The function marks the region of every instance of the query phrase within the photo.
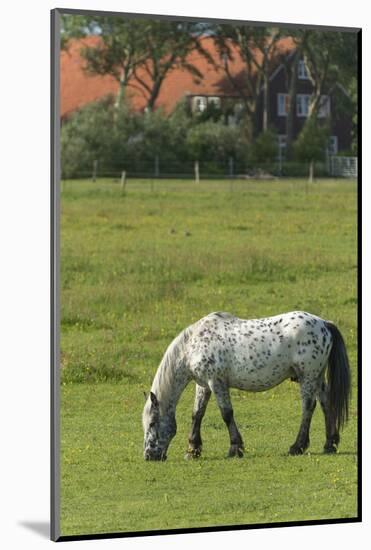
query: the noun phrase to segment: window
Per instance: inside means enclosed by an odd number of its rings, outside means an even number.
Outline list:
[[[331,136],[329,137],[328,146],[328,154],[331,155],[336,155],[338,151],[338,137],[336,136]]]
[[[308,116],[310,100],[310,94],[297,94],[296,99],[296,113],[298,117],[306,117]]]
[[[309,112],[309,108],[311,99],[311,94],[297,94],[296,107],[296,113],[298,117],[307,117]],[[330,98],[326,95],[322,95],[320,99],[318,111],[318,118],[327,118],[330,114]]]
[[[298,64],[298,78],[304,80],[308,80],[309,78],[308,72],[305,64],[304,60],[300,60]]]
[[[278,93],[277,95],[277,99],[278,103],[277,104],[278,116],[287,116],[288,110],[288,94],[282,93]]]
[[[318,117],[321,118],[325,118],[329,116],[330,114],[330,100],[329,96],[325,95],[321,95],[318,113]]]
[[[212,105],[217,108],[219,109],[221,106],[221,98],[216,96],[210,96],[208,99],[208,105]]]
[[[198,113],[205,111],[207,107],[207,97],[203,96],[194,96],[192,101],[193,111],[196,112],[200,112]]]

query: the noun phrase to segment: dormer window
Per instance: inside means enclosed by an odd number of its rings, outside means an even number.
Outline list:
[[[194,96],[192,100],[192,105],[194,113],[195,112],[201,113],[205,111],[207,107],[207,97],[205,96]]]
[[[298,64],[298,78],[302,80],[308,80],[309,78],[308,72],[305,64],[304,60],[300,60]]]

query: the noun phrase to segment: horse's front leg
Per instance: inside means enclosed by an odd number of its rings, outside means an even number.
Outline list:
[[[210,382],[210,387],[215,395],[222,417],[228,429],[230,438],[230,447],[228,455],[230,457],[242,457],[243,455],[244,446],[242,438],[234,420],[234,416],[228,387],[223,381],[218,380]]]
[[[203,387],[196,384],[196,391],[193,411],[192,416],[192,422],[191,431],[189,435],[189,446],[185,458],[187,459],[200,457],[202,449],[202,442],[200,430],[201,428],[201,423],[204,416],[209,399],[212,391],[207,387]]]

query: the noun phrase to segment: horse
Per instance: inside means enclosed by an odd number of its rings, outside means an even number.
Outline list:
[[[340,437],[339,433],[348,419],[351,382],[349,362],[343,337],[335,324],[303,311],[294,311],[270,317],[246,320],[224,312],[213,312],[183,330],[169,345],[156,372],[149,395],[146,399],[142,417],[144,436],[144,460],[166,460],[169,445],[176,433],[176,406],[183,391],[190,381],[195,381],[196,387],[189,444],[185,457],[191,459],[200,457],[202,450],[201,425],[211,394],[215,396],[222,418],[228,429],[230,440],[229,457],[242,457],[244,452],[244,442],[235,422],[229,388],[256,392],[269,390],[289,378],[300,384],[302,407],[301,424],[295,441],[288,450],[290,455],[302,455],[309,447],[309,433],[312,416],[318,399],[324,414],[326,437],[324,453],[337,453]]]

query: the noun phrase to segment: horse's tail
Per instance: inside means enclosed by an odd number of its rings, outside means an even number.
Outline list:
[[[344,340],[338,328],[332,322],[325,322],[326,328],[330,331],[332,338],[332,346],[328,361],[329,407],[335,422],[336,431],[339,431],[348,419],[349,411],[349,403],[351,387],[351,377],[348,357],[345,345]]]

